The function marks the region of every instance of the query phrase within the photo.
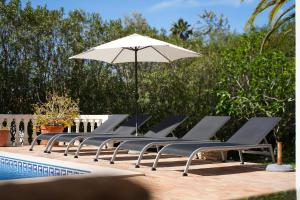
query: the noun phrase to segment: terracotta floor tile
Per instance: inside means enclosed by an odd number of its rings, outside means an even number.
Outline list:
[[[265,172],[265,166],[255,163],[245,163],[245,165],[240,165],[239,162],[232,162],[222,163],[198,160],[194,161],[188,177],[182,177],[181,174],[187,158],[173,157],[162,158],[156,172],[150,170],[156,154],[151,153],[147,154],[140,168],[134,168],[134,162],[138,156],[124,153],[120,155],[114,165],[110,165],[108,161],[113,152],[107,150],[100,155],[101,160],[97,163],[92,161],[96,149],[89,148],[77,159],[73,159],[73,153],[67,157],[63,156],[63,147],[54,148],[54,152],[50,154],[44,154],[42,150],[44,146],[35,146],[34,151],[28,152],[28,146],[22,147],[0,147],[0,151],[4,151],[29,155],[36,156],[40,156],[52,159],[64,160],[83,163],[93,165],[138,171],[145,173],[145,176],[132,177],[128,178],[145,186],[151,193],[154,200],[174,200],[181,199],[190,200],[207,199],[211,200],[216,199],[235,199],[250,196],[259,195],[294,189],[295,189],[295,172],[283,173]]]

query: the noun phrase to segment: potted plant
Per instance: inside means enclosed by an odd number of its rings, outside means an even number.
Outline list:
[[[5,120],[2,124],[2,126],[0,130],[0,147],[3,147],[8,146],[8,141],[10,132],[8,128],[5,126],[7,126],[7,122]]]
[[[47,101],[44,103],[33,104],[34,112],[34,117],[35,121],[34,128],[40,128],[42,134],[53,133],[59,133],[63,132],[64,128],[73,124],[74,119],[79,116],[78,100],[76,101],[72,100],[69,96],[60,96],[56,94],[52,94],[47,97]],[[42,141],[42,144],[47,144],[47,141]]]

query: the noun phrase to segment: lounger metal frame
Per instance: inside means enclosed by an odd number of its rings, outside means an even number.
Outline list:
[[[109,136],[113,135],[113,133],[109,133],[93,134],[88,133],[86,134],[82,134],[72,138],[70,141],[63,141],[66,142],[68,143],[64,154],[66,157],[69,150],[76,141],[87,138],[88,137],[97,137],[95,136],[102,137]],[[70,136],[67,134],[61,134],[58,136],[50,139],[52,139],[52,140],[48,142],[47,147],[46,145],[44,153],[51,153],[52,149],[54,146],[56,141],[60,139],[60,138],[66,136]],[[72,136],[74,136],[73,134]]]
[[[187,144],[188,143],[195,143],[195,141],[200,142],[206,143],[207,142],[212,142],[210,138],[214,136],[219,129],[230,120],[230,116],[206,116],[201,120],[189,131],[180,139],[176,138],[172,139],[168,138],[157,139],[147,144],[141,144],[142,149],[137,151],[140,151],[138,158],[135,164],[135,168],[139,168],[139,166],[146,151],[151,148],[156,147],[158,153],[160,147],[163,147],[169,144],[183,143]],[[116,148],[110,161],[110,164],[114,164],[118,151],[124,148],[124,144],[126,147],[126,144],[131,142],[133,141],[129,140],[123,142]],[[222,158],[224,161],[225,159],[225,155],[221,152]],[[128,150],[135,150],[137,149],[133,149],[125,148]],[[214,140],[214,142],[219,142],[218,140]],[[200,137],[202,139],[199,139],[199,135]],[[213,127],[209,126],[213,125]],[[205,131],[201,133],[201,131]],[[217,124],[218,126],[215,125]],[[188,139],[185,138],[190,138]]]
[[[99,156],[103,148],[104,147],[109,143],[125,142],[129,140],[140,140],[138,139],[144,140],[148,138],[146,138],[143,137],[139,138],[135,136],[131,136],[133,137],[114,137],[108,138],[100,142],[103,142],[97,147],[97,151],[95,155],[94,161],[98,161]],[[80,151],[87,140],[91,139],[96,137],[90,137],[88,138],[87,138],[79,145],[75,154],[74,158],[78,158],[80,153]],[[150,138],[148,139],[153,139],[154,138]],[[102,136],[101,138],[103,138]]]
[[[239,152],[239,156],[240,158],[241,164],[244,164],[243,154],[242,156],[243,151],[253,149],[261,149],[259,148],[265,149],[269,149],[270,155],[272,159],[272,162],[275,162],[275,160],[272,145],[270,144],[259,144],[255,145],[236,145],[232,146],[214,147],[201,147],[197,149],[189,156],[187,161],[182,175],[187,177],[187,173],[189,169],[191,163],[193,159],[198,153],[203,152],[208,152],[215,151],[226,152],[231,150],[235,150]],[[156,157],[152,167],[152,171],[155,171],[157,167],[158,162],[160,158],[163,153],[163,150],[169,146],[171,145],[166,145],[168,146],[163,147],[158,153]]]
[[[159,147],[165,146],[170,144],[174,144],[179,142],[175,138],[174,141],[169,140],[165,139],[168,141],[162,141],[164,140],[152,142],[144,146],[144,147],[140,152],[135,164],[135,168],[139,168],[139,166],[142,160],[144,154],[151,148],[156,147],[157,150],[158,149],[157,153],[158,151],[159,153]],[[117,154],[122,148],[122,145],[131,140],[129,140],[121,143],[115,150],[110,161],[110,164],[114,164],[114,162],[116,158]],[[188,144],[189,143],[195,143],[195,141],[179,141],[182,143]],[[204,142],[213,142],[210,140],[208,140],[204,141],[204,140],[200,142],[206,143]],[[221,141],[215,140],[214,141],[215,142],[219,142]]]
[[[100,138],[107,137],[116,137],[119,135],[115,133],[103,133],[101,134],[91,134],[79,135],[69,141],[67,141],[68,143],[64,153],[64,156],[67,156],[70,149],[77,140],[79,140],[83,139],[83,140],[78,147],[82,148],[83,143],[88,139],[100,137]],[[55,141],[64,136],[68,136],[68,134],[63,134],[63,135],[53,138],[53,141],[52,139],[50,143],[49,141],[44,152],[51,153],[53,146],[54,148]],[[144,115],[144,120],[138,124],[138,128],[144,125],[147,121],[151,119],[151,116],[149,115]],[[132,129],[131,133],[127,133],[129,134],[133,133],[135,130],[135,127],[133,127],[134,129]],[[77,157],[78,159],[78,154]],[[133,120],[132,118],[131,120]],[[124,126],[126,126],[125,124]]]
[[[271,156],[272,162],[276,162],[275,161],[272,145],[267,143],[266,137],[269,132],[276,127],[281,118],[275,117],[253,117],[236,132],[227,142],[221,143],[216,144],[212,143],[210,145],[199,142],[190,143],[190,145],[195,145],[195,147],[192,147],[189,151],[184,144],[171,144],[164,147],[159,151],[152,166],[152,170],[155,171],[157,167],[158,162],[160,158],[163,153],[172,154],[182,156],[187,156],[188,158],[183,172],[183,176],[187,176],[188,169],[193,159],[198,153],[203,152],[209,152],[214,151],[221,152],[226,152],[231,150],[240,152],[239,153],[241,164],[244,164],[243,153],[262,154],[266,155]],[[264,152],[251,151],[254,149],[259,149],[263,150],[266,149],[270,151],[268,153]],[[172,145],[179,145],[172,149]],[[182,145],[182,148],[179,147]],[[181,150],[188,150],[184,151]]]
[[[113,136],[109,138],[97,137],[91,137],[85,138],[85,140],[79,145],[75,154],[74,158],[78,158],[79,156],[80,151],[85,143],[90,139],[97,138],[101,139],[101,138],[105,139],[99,144],[94,160],[96,162],[97,162],[100,154],[104,146],[110,142],[112,143],[123,142],[130,140],[151,140],[155,139],[160,140],[158,139],[163,139],[165,138],[142,137],[130,136],[132,137],[117,137],[119,136],[113,137]],[[174,135],[173,132],[180,124],[188,118],[189,117],[183,116],[182,116],[183,118],[175,124],[174,123],[171,127],[173,128],[166,134],[170,134]],[[175,116],[178,117],[180,116]],[[156,134],[158,134],[157,132]],[[147,136],[147,133],[146,134]]]
[[[53,145],[55,140],[56,140],[60,137],[72,135],[73,136],[87,134],[101,134],[108,133],[112,132],[114,128],[124,121],[130,115],[126,114],[116,114],[109,116],[109,117],[107,122],[105,122],[98,127],[92,132],[88,133],[62,133],[54,134],[56,133],[50,134],[41,134],[36,137],[35,138],[32,142],[29,150],[32,151],[34,146],[37,142],[39,140],[48,140],[48,143],[45,148],[44,153],[47,153],[50,146],[51,145]],[[100,128],[100,129],[102,131],[96,130]],[[108,123],[105,127],[105,125],[108,122]],[[104,126],[103,128],[101,127]]]

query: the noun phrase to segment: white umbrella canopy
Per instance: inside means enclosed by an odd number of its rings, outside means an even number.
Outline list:
[[[133,34],[98,46],[97,46],[77,55],[70,57],[72,59],[89,59],[103,61],[109,63],[116,63],[139,62],[170,62],[178,59],[190,57],[196,57],[200,55],[197,53],[169,43],[148,37],[137,34]],[[135,52],[137,52],[137,61],[135,58]]]
[[[137,136],[138,122],[138,118],[137,120],[138,112],[137,104],[138,100],[138,94],[137,63],[140,62],[163,62],[168,63],[178,59],[192,57],[198,57],[199,54],[190,50],[162,41],[145,36],[137,34],[133,34],[101,45],[92,48],[84,52],[73,56],[69,59],[87,59],[103,61],[109,63],[113,64],[118,63],[122,63],[135,62],[135,103],[136,107],[135,111],[136,117],[136,134]]]

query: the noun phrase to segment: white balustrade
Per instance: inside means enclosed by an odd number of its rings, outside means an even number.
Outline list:
[[[10,145],[13,146],[28,145],[28,140],[29,136],[28,131],[28,124],[30,121],[34,124],[34,116],[29,114],[0,114],[0,129],[2,126],[2,124],[5,120],[7,124],[6,127],[10,129],[13,121],[16,125],[16,129],[14,137],[15,139],[13,144],[11,141],[11,137],[9,137],[9,139],[8,144],[12,144]],[[79,117],[74,120],[74,123],[76,128],[76,132],[79,132],[80,124],[82,122],[84,126],[84,132],[87,132],[87,128],[89,122],[91,126],[91,131],[93,131],[96,122],[97,126],[101,125],[103,122],[107,120],[109,115],[80,115]],[[36,134],[34,129],[33,131],[32,138],[36,137]],[[21,123],[25,123],[22,129],[20,129],[20,127]],[[68,131],[66,132],[71,132],[71,126],[68,126]]]
[[[78,133],[79,133],[80,119],[75,119],[74,121],[76,128],[75,132]]]
[[[82,120],[84,127],[84,131],[82,132],[87,132],[87,129],[88,121],[85,119]]]

